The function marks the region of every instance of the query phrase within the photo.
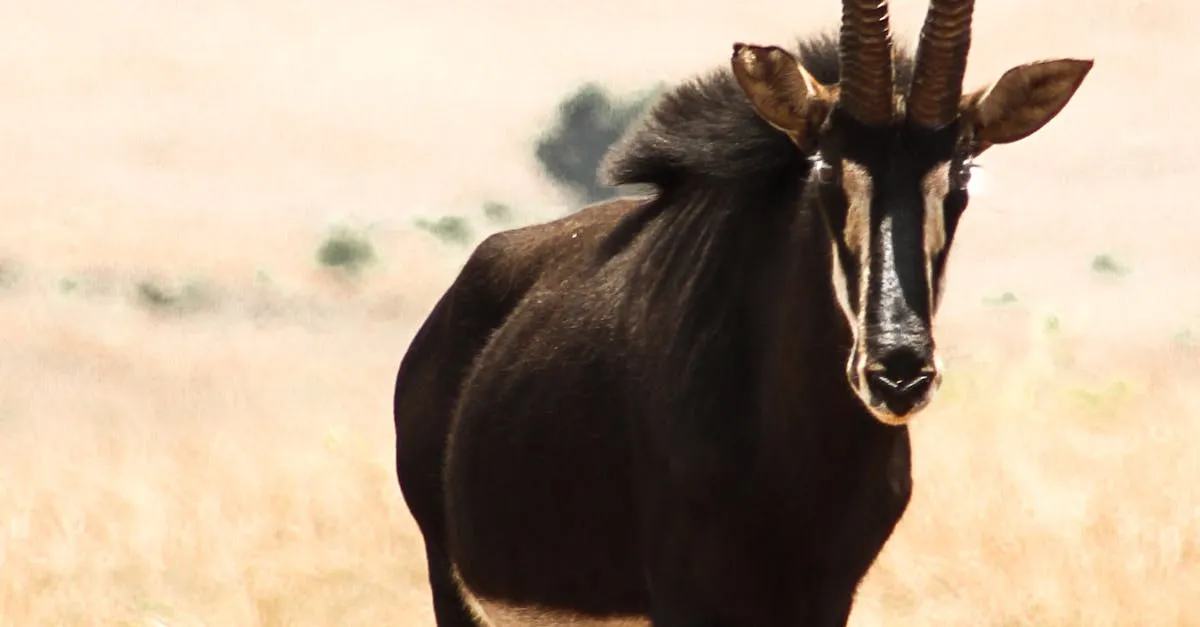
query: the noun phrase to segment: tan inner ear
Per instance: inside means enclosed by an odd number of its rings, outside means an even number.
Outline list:
[[[734,76],[759,115],[771,125],[789,135],[797,144],[804,145],[814,137],[816,129],[822,124],[836,98],[836,91],[821,84],[788,52],[776,46],[757,46],[738,43],[734,45],[734,53],[731,61]]]
[[[962,115],[973,124],[980,152],[989,145],[1015,142],[1028,136],[1039,130],[1060,113],[1073,96],[1094,64],[1091,60],[1058,59],[1027,64],[1011,68],[992,85],[963,96]]]

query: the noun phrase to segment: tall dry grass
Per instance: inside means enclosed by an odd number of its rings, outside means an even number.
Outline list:
[[[1168,340],[1108,344],[1112,339],[1076,336],[1068,330],[1046,330],[1040,320],[1018,315],[1016,321],[987,338],[959,337],[962,347],[999,345],[989,357],[956,359],[936,408],[914,426],[915,496],[907,515],[862,590],[856,625],[1200,625],[1200,606],[1193,591],[1200,590],[1200,489],[1194,481],[1200,470],[1194,447],[1200,440],[1200,401],[1193,392],[1200,381],[1196,349]]]
[[[0,11],[0,625],[431,625],[420,542],[394,484],[389,403],[393,373],[413,329],[462,258],[404,229],[416,215],[471,212],[489,198],[524,207],[560,202],[533,166],[528,144],[562,97],[586,78],[624,91],[677,80],[721,62],[733,40],[783,43],[836,21],[836,2],[693,2],[685,12],[670,3],[618,0],[586,4],[526,0],[532,20],[503,3],[479,0],[432,3],[353,0],[154,2],[147,0],[6,0]],[[942,338],[950,371],[936,407],[914,425],[916,494],[907,516],[862,590],[854,618],[857,625],[1200,625],[1196,441],[1200,441],[1200,366],[1196,347],[1171,339],[1185,325],[1200,333],[1194,187],[1188,166],[1200,152],[1191,96],[1197,2],[1099,2],[1085,13],[1068,4],[1013,0],[979,3],[968,80],[975,86],[1017,63],[1055,55],[1096,56],[1096,69],[1064,115],[1034,137],[984,157],[999,194],[977,198],[958,235]],[[312,272],[316,225],[348,216],[375,224],[380,264],[357,289]],[[128,290],[157,272],[168,279],[196,276],[214,291],[183,317],[150,314]],[[1103,250],[1130,262],[1133,274],[1096,284],[1086,262]],[[894,0],[898,38],[913,42],[925,3]],[[1014,290],[1022,300],[1000,308],[976,305],[997,290]],[[1057,332],[1024,304],[1053,310],[1063,320]],[[266,288],[251,278],[261,270],[272,279]]]
[[[419,544],[392,477],[390,445],[390,385],[396,358],[408,339],[412,322],[365,291],[349,293],[332,282],[312,281],[309,307],[268,311],[237,301],[186,316],[164,316],[118,294],[90,297],[28,287],[0,298],[0,372],[5,382],[0,425],[0,625],[285,625],[420,624],[424,616],[423,565],[414,552]]]
[[[375,308],[386,288],[344,292],[314,280],[303,287],[326,306],[269,315],[235,301],[215,310],[166,319],[120,297],[74,296],[32,286],[11,289],[0,302],[0,375],[6,383],[0,429],[0,625],[431,625],[420,540],[394,484],[389,400],[394,367],[431,296],[398,309]],[[1065,319],[1056,330],[1015,304],[948,326],[949,376],[935,408],[914,426],[916,495],[908,514],[860,594],[855,625],[1191,625],[1200,622],[1194,591],[1200,588],[1200,493],[1194,443],[1200,441],[1197,350],[1169,338],[1138,344],[1076,334]]]

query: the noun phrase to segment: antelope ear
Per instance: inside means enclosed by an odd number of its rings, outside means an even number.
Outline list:
[[[734,76],[759,116],[773,126],[786,134],[798,145],[804,146],[813,140],[834,102],[836,95],[833,90],[821,84],[788,52],[776,46],[767,47],[735,43],[731,63]]]
[[[966,95],[962,99],[961,112],[962,118],[972,124],[978,146],[976,153],[981,152],[991,145],[1015,142],[1029,136],[1040,129],[1057,115],[1071,99],[1093,66],[1093,60],[1059,59],[1025,64],[1010,69],[993,84]]]

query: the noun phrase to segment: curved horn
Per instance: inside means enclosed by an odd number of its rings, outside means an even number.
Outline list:
[[[974,0],[932,0],[921,34],[917,51],[912,85],[907,104],[909,120],[924,126],[935,128],[947,125],[957,118],[971,36],[971,25]]]
[[[869,125],[883,125],[891,122],[894,114],[894,81],[891,38],[887,0],[843,0],[843,17],[840,35],[840,105],[855,119]]]

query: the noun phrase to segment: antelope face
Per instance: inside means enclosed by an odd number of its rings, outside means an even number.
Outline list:
[[[939,303],[945,262],[957,223],[967,204],[970,155],[959,149],[954,128],[930,130],[905,123],[871,129],[836,110],[815,154],[809,184],[814,187],[820,212],[831,236],[831,273],[834,295],[851,328],[853,341],[846,366],[849,384],[871,412],[884,422],[897,424],[926,406],[941,380],[932,332],[932,319]]]
[[[796,59],[780,48],[735,44],[732,65],[735,76],[760,117],[788,136],[812,161],[808,182],[830,235],[832,293],[851,328],[853,340],[846,363],[847,382],[866,408],[884,424],[900,425],[927,406],[942,380],[932,332],[932,319],[940,303],[943,272],[957,225],[967,205],[971,160],[992,145],[1014,142],[1037,131],[1058,114],[1074,94],[1092,67],[1092,61],[1063,59],[1016,66],[988,87],[963,95],[961,86],[969,43],[971,0],[934,1],[918,47],[913,82],[907,98],[895,90],[886,2],[846,0],[842,33],[840,82],[834,86],[820,85]]]

